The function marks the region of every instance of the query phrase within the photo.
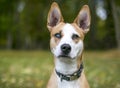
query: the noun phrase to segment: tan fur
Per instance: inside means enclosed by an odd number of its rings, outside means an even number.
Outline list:
[[[58,88],[57,85],[57,76],[54,70],[53,72],[47,86],[47,88]]]
[[[53,2],[49,11],[48,16],[47,22],[47,26],[50,32],[52,28],[53,27],[49,26],[50,20],[51,11],[55,8],[57,9],[60,15],[60,19],[59,19],[58,23],[61,22],[65,21],[64,20],[62,16],[61,12],[57,3],[55,2]]]
[[[54,37],[55,34],[60,32],[62,29],[62,27],[66,24],[62,22],[57,25],[58,26],[53,27],[52,31],[51,32],[51,36],[50,47],[52,48],[56,46],[59,42],[60,40]],[[62,35],[63,37],[63,34]]]
[[[79,24],[79,20],[81,17],[80,18],[81,13],[87,12],[88,16],[89,16],[87,21],[88,23],[88,29],[84,30],[83,33],[87,33],[89,30],[91,17],[90,15],[90,11],[88,5],[84,5],[81,10],[80,10],[78,15],[75,19],[73,23],[78,24]]]
[[[51,34],[50,47],[53,48],[58,45],[58,44],[60,40],[61,39],[56,39],[54,36],[55,34],[60,32],[65,24],[63,21],[63,18],[60,10],[58,5],[56,5],[58,4],[54,2],[51,6],[50,10],[48,14],[47,24],[48,30],[49,30]],[[81,12],[82,12],[86,11],[89,15],[89,19],[87,20],[88,24],[89,27],[90,25],[90,14],[89,7],[86,5],[84,5],[82,9],[80,11],[78,15],[72,24],[71,24],[80,35],[80,38],[76,40],[74,40],[76,43],[80,40],[84,41],[82,40],[84,40],[85,32],[86,34],[89,30],[89,28],[85,30],[82,29],[78,26]],[[58,11],[60,15],[60,17],[59,21],[58,21],[56,26],[52,27],[49,25],[51,12],[55,7]],[[58,88],[57,81],[57,76],[55,70],[55,68],[52,74],[48,83],[47,88]],[[89,85],[87,81],[83,70],[81,74],[81,75],[78,80],[80,85],[80,88],[89,88]],[[77,63],[78,61],[77,65],[79,69],[80,68],[80,64],[82,63],[82,54],[78,56]],[[62,35],[63,37],[63,34]]]

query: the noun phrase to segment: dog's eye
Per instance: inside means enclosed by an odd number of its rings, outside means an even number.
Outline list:
[[[60,39],[62,37],[61,33],[57,33],[54,35],[55,37]]]
[[[79,35],[75,34],[73,34],[72,37],[73,40],[76,39],[80,38]]]

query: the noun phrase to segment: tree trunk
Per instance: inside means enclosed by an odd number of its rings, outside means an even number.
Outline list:
[[[114,21],[115,30],[116,36],[117,46],[119,50],[120,48],[120,21],[117,10],[117,6],[115,5],[115,1],[114,0],[110,0],[111,5],[112,9],[112,10]]]
[[[89,4],[91,12],[91,22],[90,31],[89,35],[90,39],[89,41],[91,41],[90,44],[91,47],[93,48],[97,48],[96,44],[93,42],[96,42],[96,33],[97,29],[96,24],[97,21],[95,20],[97,20],[96,15],[96,0],[89,0]]]
[[[7,38],[7,47],[6,45],[7,49],[12,49],[12,39],[13,41],[12,35],[10,31],[8,31]]]
[[[27,49],[31,49],[31,39],[30,35],[26,35],[25,37],[25,41],[24,48]]]

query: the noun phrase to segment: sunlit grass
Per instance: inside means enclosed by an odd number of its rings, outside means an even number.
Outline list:
[[[49,51],[0,51],[0,88],[45,88],[46,85],[53,68],[54,65],[52,55]],[[120,51],[116,50],[113,50],[109,51],[91,51],[93,52],[88,51],[84,53],[84,62],[85,72],[88,80],[90,84],[91,88],[120,88],[120,76],[119,78],[120,71],[119,66],[120,68]]]
[[[49,75],[52,69],[52,65],[51,64],[53,63],[51,57],[52,57],[50,53],[49,52],[41,51],[25,51],[27,52],[23,51],[1,51],[0,54],[0,86],[3,88],[38,88],[36,87],[41,88],[46,88],[43,86],[45,86],[47,81],[49,77]]]
[[[84,60],[86,67],[85,65],[86,69],[86,73],[91,86],[91,88],[120,88],[120,76],[119,78],[120,70],[119,71],[120,63],[120,51],[115,51],[111,50],[113,51],[99,51],[89,52],[85,53],[84,58],[85,56],[85,62]]]

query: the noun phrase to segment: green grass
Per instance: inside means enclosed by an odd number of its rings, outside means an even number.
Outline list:
[[[52,55],[49,51],[0,51],[0,88],[45,88],[46,85],[51,73],[54,66]],[[120,75],[119,77],[120,71],[120,51],[116,50],[113,50],[109,51],[90,51],[84,52],[84,64],[85,72],[91,88],[120,88]]]

